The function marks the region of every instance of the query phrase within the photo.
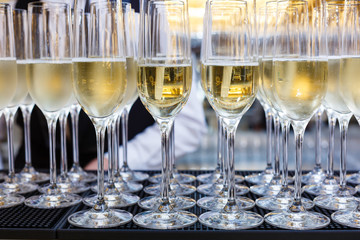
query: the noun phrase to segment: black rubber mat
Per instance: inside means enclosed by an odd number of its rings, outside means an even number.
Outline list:
[[[69,208],[49,210],[28,208],[24,205],[6,209],[0,209],[0,238],[17,239],[120,239],[164,239],[168,240],[183,239],[204,239],[208,240],[215,239],[257,239],[300,239],[305,240],[314,239],[339,239],[343,238],[354,239],[360,235],[360,229],[353,229],[331,222],[329,226],[323,229],[308,231],[295,231],[279,229],[265,223],[256,228],[247,230],[227,231],[209,228],[203,225],[198,222],[192,226],[181,229],[173,230],[150,230],[139,227],[132,222],[116,228],[108,229],[84,229],[71,226],[67,221],[68,216],[72,213],[89,208],[80,203],[79,205]],[[123,209],[135,215],[143,210],[136,205]],[[206,211],[196,206],[189,210],[198,216]],[[313,211],[320,212],[330,217],[332,211],[325,210],[314,206]],[[251,211],[257,212],[263,216],[269,212],[255,206]],[[182,171],[194,175],[205,173],[207,171]],[[199,200],[203,195],[195,193],[189,196]],[[137,194],[142,198],[148,196],[142,190]],[[259,197],[249,192],[246,196],[252,199]],[[239,172],[237,173],[245,176],[255,172]],[[304,193],[303,196],[313,200],[313,196]],[[86,196],[93,192],[89,191],[81,195]],[[146,181],[142,184],[146,186],[151,183]],[[150,175],[157,173],[153,171],[148,171]],[[244,185],[251,186],[246,181]],[[200,183],[194,182],[195,187]],[[33,195],[29,194],[26,197]]]

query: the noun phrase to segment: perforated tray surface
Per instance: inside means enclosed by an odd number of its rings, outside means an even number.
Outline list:
[[[278,239],[317,239],[333,239],[348,238],[352,239],[360,236],[360,230],[345,227],[333,222],[327,227],[319,230],[305,231],[300,231],[282,230],[265,223],[257,228],[247,230],[229,231],[219,230],[206,227],[198,222],[194,225],[186,228],[175,230],[152,230],[141,228],[131,222],[117,228],[107,229],[84,229],[71,226],[67,221],[67,217],[74,212],[89,208],[81,204],[70,208],[49,210],[34,209],[21,205],[13,208],[5,209],[0,209],[0,238],[27,239],[133,239],[164,239],[168,240],[183,239],[219,239],[223,238],[232,239]],[[135,215],[143,210],[136,205],[123,209]],[[322,213],[330,217],[332,211],[325,210],[314,206],[313,211]],[[196,206],[189,210],[198,216],[206,211]],[[255,206],[251,211],[257,212],[263,216],[269,212]],[[186,173],[197,175],[208,172],[206,171],[182,171]],[[203,194],[195,193],[189,196],[197,200],[204,196]],[[249,193],[246,196],[252,199],[257,199],[256,195]],[[148,196],[141,190],[138,195],[142,198]],[[237,173],[245,176],[255,172],[240,172]],[[303,196],[312,199],[315,197],[304,193]],[[150,182],[146,181],[142,183],[145,187]],[[153,171],[148,171],[150,175],[158,173]],[[92,193],[88,191],[81,196],[85,196]],[[246,181],[244,185],[250,186]],[[200,184],[196,181],[195,186]]]

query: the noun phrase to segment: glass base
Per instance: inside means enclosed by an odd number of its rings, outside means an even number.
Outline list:
[[[199,222],[209,227],[217,229],[230,230],[234,230],[254,228],[262,224],[263,222],[263,217],[259,214],[247,211],[240,211],[242,210],[234,212],[216,211],[205,212],[199,216]]]
[[[257,185],[261,185],[269,183],[272,179],[273,177],[273,173],[268,173],[264,171],[265,172],[260,173],[252,174],[245,177],[245,180],[250,183],[253,184]]]
[[[196,188],[194,186],[182,184],[170,184],[170,187],[172,194],[178,196],[189,195],[195,192],[196,190]],[[153,184],[144,188],[144,192],[150,195],[160,196],[160,184]]]
[[[334,179],[325,179],[322,184],[319,184],[307,185],[303,187],[303,191],[316,196],[323,195],[334,195],[339,189],[339,184],[336,178],[332,178]]]
[[[8,194],[15,193],[20,194],[24,194],[32,192],[38,189],[38,185],[33,183],[28,182],[14,183],[4,182],[0,184],[0,191],[3,193]]]
[[[356,173],[347,175],[346,177],[346,181],[350,183],[355,184],[355,185],[360,184],[360,172],[358,172]]]
[[[321,169],[314,169],[314,170],[306,174],[302,175],[301,182],[307,185],[314,185],[322,183],[326,177],[326,173]]]
[[[188,174],[175,174],[175,176],[176,180],[180,183],[186,184],[194,182],[196,179],[196,177],[192,175]],[[158,174],[150,177],[149,180],[151,183],[158,184],[161,182],[162,178],[162,174]]]
[[[276,212],[267,213],[264,218],[266,223],[279,228],[294,230],[307,230],[318,229],[326,227],[330,223],[330,219],[326,216],[317,212],[307,211],[296,212],[296,213],[288,211],[280,211]]]
[[[217,181],[217,180],[220,176],[220,175],[219,171],[213,171],[215,172],[198,175],[196,178],[197,180],[198,181],[205,184],[208,183],[212,183]]]
[[[68,173],[69,176],[72,182],[85,182],[87,183],[92,182],[97,180],[97,176],[94,174],[93,173],[89,173],[85,171],[79,166],[77,166],[73,165],[73,166],[69,172]]]
[[[22,182],[32,182],[39,183],[44,182],[49,180],[50,178],[49,174],[45,173],[38,172],[32,167],[24,167],[22,171],[20,173],[16,174],[16,177]]]
[[[25,205],[34,208],[46,209],[61,208],[69,207],[77,204],[81,202],[82,198],[79,195],[66,193],[64,193],[60,194],[46,195],[47,194],[33,196],[25,200]]]
[[[255,194],[261,196],[274,196],[278,194],[282,187],[282,185],[256,185],[250,187],[250,191]],[[292,186],[288,186],[291,192],[294,192],[294,187]]]
[[[353,228],[360,228],[360,212],[356,210],[354,211],[338,211],[332,214],[331,217],[333,221],[339,224],[347,226]]]
[[[228,199],[223,197],[216,197],[212,196],[210,197],[204,197],[200,199],[197,201],[197,205],[201,208],[211,211],[218,211],[223,210],[228,201]],[[248,210],[254,207],[255,206],[255,202],[254,201],[250,199],[245,197],[241,197],[237,196],[235,199],[237,207],[242,210]]]
[[[173,207],[174,210],[183,210],[191,208],[195,206],[197,202],[193,199],[188,197],[181,196],[177,196],[175,197],[170,197],[170,202]],[[139,201],[138,204],[140,207],[147,210],[156,209],[160,206],[161,202],[161,197],[157,196],[150,196],[145,198],[144,198]]]
[[[183,211],[159,212],[161,211],[145,211],[138,214],[134,216],[133,221],[136,225],[146,228],[153,229],[175,229],[187,227],[192,225],[197,222],[197,216],[189,212]]]
[[[226,187],[225,189],[223,184],[204,184],[197,187],[197,191],[202,194],[210,196],[216,196],[227,197],[228,191]],[[249,192],[249,188],[243,185],[235,185],[236,196],[237,195],[244,195],[248,193]]]
[[[79,182],[69,182],[59,183],[59,182],[56,184],[58,189],[61,193],[71,193],[76,194],[84,192],[90,189],[90,186],[86,184]],[[46,184],[38,188],[38,191],[42,193],[46,193],[50,191],[51,186],[50,184]]]
[[[134,171],[130,170],[131,171],[121,172],[120,173],[122,177],[125,181],[130,181],[141,182],[146,180],[150,177],[149,176],[147,173],[139,172]]]
[[[321,195],[323,196],[319,196],[314,199],[314,202],[316,206],[330,210],[336,211],[339,210],[354,210],[358,206],[358,202],[357,198],[354,197],[350,195],[351,196],[341,196]]]
[[[25,200],[25,198],[23,196],[15,194],[1,194],[0,197],[0,209],[4,208],[8,208],[16,206],[22,204]]]
[[[141,199],[138,196],[128,193],[106,194],[105,192],[104,198],[106,205],[110,208],[119,208],[131,206],[136,204]],[[98,196],[96,195],[92,195],[83,199],[83,203],[88,206],[92,207],[96,204],[98,200]]]
[[[293,197],[284,197],[286,198],[281,197],[281,198],[274,196],[265,196],[267,197],[263,197],[256,199],[256,205],[261,208],[272,211],[286,210],[290,207],[293,202]],[[313,201],[310,200],[306,198],[301,198],[301,202],[304,208],[308,210],[309,209],[313,208],[314,204]]]
[[[72,225],[77,227],[88,228],[110,228],[119,226],[127,223],[131,221],[133,215],[128,212],[122,210],[114,209],[108,209],[103,212],[94,210],[95,209],[89,209],[91,210],[86,210],[74,213],[68,217],[68,222]]]
[[[143,185],[136,182],[127,182],[121,181],[123,182],[114,182],[115,186],[119,192],[128,193],[132,193],[139,192],[143,187]],[[97,184],[96,184],[90,187],[93,192],[97,192]],[[107,187],[108,189],[108,184],[109,183],[105,182],[105,192]]]

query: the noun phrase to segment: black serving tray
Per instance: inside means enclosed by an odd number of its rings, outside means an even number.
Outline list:
[[[7,209],[0,209],[0,234],[1,238],[14,239],[129,239],[133,240],[138,239],[160,239],[168,240],[201,239],[207,240],[216,239],[239,239],[243,240],[252,239],[287,239],[315,240],[324,239],[328,240],[345,238],[352,239],[360,236],[360,229],[354,229],[342,226],[332,221],[328,227],[319,230],[305,231],[282,230],[265,223],[256,228],[247,230],[225,231],[206,227],[198,222],[192,226],[176,230],[152,230],[139,227],[132,222],[116,228],[108,229],[88,229],[78,228],[70,225],[67,221],[68,216],[72,213],[89,208],[82,204],[73,207],[61,209],[47,210],[30,208],[23,205]],[[123,209],[135,215],[143,210],[136,205]],[[189,210],[198,216],[206,211],[196,206]],[[313,211],[320,212],[330,217],[332,211],[325,210],[314,206]],[[255,206],[251,211],[257,212],[263,216],[269,212]],[[183,172],[195,175],[207,172],[208,171],[183,171]],[[204,196],[198,193],[195,193],[189,196],[197,200]],[[254,172],[246,171],[237,173],[245,176]],[[252,199],[257,199],[256,195],[249,193],[246,196]],[[147,196],[142,190],[138,193],[141,198]],[[304,193],[303,196],[313,199],[313,196]],[[86,196],[92,193],[88,191],[81,196]],[[158,172],[152,171],[148,171],[150,175]],[[148,185],[149,181],[144,181],[144,186]],[[250,186],[246,181],[243,184]],[[197,186],[199,182],[193,183]]]

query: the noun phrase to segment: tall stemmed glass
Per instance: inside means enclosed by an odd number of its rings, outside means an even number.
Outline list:
[[[128,76],[128,80],[129,84],[126,98],[127,100],[122,112],[119,116],[121,119],[122,141],[123,157],[123,163],[119,170],[123,178],[128,181],[143,181],[149,178],[149,176],[147,173],[137,172],[131,170],[128,164],[128,153],[127,149],[128,141],[128,129],[129,113],[132,107],[138,96],[136,85],[137,61],[136,57],[137,55],[137,37],[138,25],[136,25],[136,15],[134,11],[131,7],[131,3],[124,3],[122,4],[124,16],[124,23],[127,27],[128,25],[130,41],[135,44],[127,44],[127,51],[132,52],[134,56],[127,59],[128,63],[129,62],[127,71],[129,72]]]
[[[158,124],[161,132],[162,156],[161,203],[153,209],[138,214],[133,218],[134,223],[145,228],[162,229],[171,229],[182,228],[194,224],[197,220],[197,216],[192,213],[175,209],[170,199],[170,168],[171,162],[169,137],[174,120],[176,116],[181,110],[189,98],[191,87],[192,77],[190,36],[189,27],[188,5],[186,0],[170,1],[142,1],[140,16],[139,57],[138,62],[139,66],[138,89],[139,95],[142,102]]]
[[[272,212],[264,216],[266,222],[277,227],[296,230],[313,229],[321,228],[327,226],[330,222],[329,218],[324,215],[319,213],[306,211],[302,202],[301,196],[302,154],[302,146],[305,128],[312,116],[320,106],[322,100],[326,94],[327,80],[327,64],[325,29],[321,28],[317,30],[317,34],[311,34],[314,29],[309,27],[308,10],[308,4],[304,0],[304,7],[300,8],[296,11],[292,8],[282,11],[277,10],[277,17],[274,44],[273,73],[274,77],[273,82],[273,93],[283,113],[290,121],[295,133],[296,146],[295,191],[294,199],[288,210]]]
[[[0,3],[0,23],[3,27],[0,28],[0,82],[3,87],[0,90],[0,110],[4,109],[10,102],[15,95],[17,86],[17,67],[15,50],[16,48],[14,36],[13,19],[13,11],[10,4]],[[24,203],[24,197],[19,195],[13,194],[6,194],[0,191],[0,207],[6,208],[18,205]]]
[[[5,193],[18,193],[22,194],[31,192],[37,189],[37,185],[32,183],[24,182],[20,182],[16,176],[15,171],[13,137],[13,130],[14,118],[20,104],[27,95],[26,77],[26,61],[28,57],[27,39],[27,29],[24,20],[27,16],[25,10],[14,10],[13,16],[11,15],[11,25],[10,27],[15,30],[15,35],[13,31],[11,31],[12,37],[15,37],[16,59],[16,64],[20,74],[14,75],[9,75],[13,82],[12,76],[17,76],[17,79],[13,86],[16,86],[15,96],[9,98],[12,99],[3,112],[4,113],[7,126],[8,150],[9,173],[4,182],[0,184],[0,189]],[[12,16],[15,18],[13,22]],[[10,23],[10,22],[5,22],[5,24]],[[3,97],[9,96],[7,94]],[[10,87],[10,93],[11,91],[11,86]]]
[[[68,175],[73,182],[92,182],[96,180],[96,176],[95,174],[84,171],[80,165],[79,152],[79,138],[78,134],[79,128],[79,118],[81,107],[75,99],[70,108],[70,113],[72,124],[72,138],[73,160],[73,164],[71,168],[68,173]],[[74,19],[74,27],[75,31],[79,29],[81,32],[80,36],[85,38],[81,40],[83,41],[89,42],[90,18],[90,14],[84,12],[84,10],[79,8],[75,8]],[[76,41],[80,39],[75,39]]]
[[[354,209],[357,205],[357,199],[352,196],[356,192],[354,188],[346,185],[346,136],[349,122],[352,114],[341,97],[339,90],[342,81],[340,77],[340,60],[342,41],[342,35],[344,19],[345,4],[335,4],[327,3],[327,38],[329,49],[328,87],[326,95],[323,101],[324,107],[333,111],[334,116],[338,119],[340,127],[340,137],[341,141],[340,148],[340,184],[337,191],[330,195],[329,194],[316,197],[314,201],[317,206],[333,210],[345,210]]]
[[[136,81],[135,74],[136,70],[134,64],[134,45],[135,43],[131,33],[132,29],[130,19],[131,9],[130,4],[124,3],[122,6],[122,10],[124,25],[125,48],[126,66],[126,85],[125,94],[121,104],[118,107],[117,112],[112,115],[110,122],[107,127],[108,143],[108,179],[105,185],[104,199],[108,207],[113,208],[117,208],[124,207],[136,204],[140,199],[138,196],[126,193],[124,192],[128,192],[132,185],[122,180],[124,184],[120,189],[116,187],[114,174],[115,170],[115,162],[119,160],[117,158],[118,140],[116,130],[117,125],[116,124],[118,116],[118,112],[121,112],[129,97],[129,92],[131,95],[136,87]],[[98,199],[97,195],[91,195],[83,200],[84,204],[92,207],[97,203]],[[100,3],[93,3],[91,7],[101,8],[108,7],[108,2],[102,2]],[[140,185],[139,190],[142,190],[142,185],[137,183],[134,186]],[[127,7],[123,8],[125,4]],[[115,4],[116,0],[112,3]]]
[[[305,2],[299,1],[295,1],[290,3],[287,1],[279,1],[275,2],[267,2],[266,7],[267,14],[266,15],[266,23],[264,37],[263,58],[260,64],[260,70],[261,74],[260,82],[261,87],[263,88],[269,102],[273,107],[280,118],[282,129],[283,155],[282,153],[283,161],[282,186],[276,195],[259,198],[256,201],[257,206],[270,210],[286,210],[293,201],[294,189],[288,185],[288,141],[290,126],[289,120],[282,111],[273,93],[274,80],[273,67],[274,38],[276,35],[275,31],[277,14],[281,11],[285,12],[291,9],[294,13],[292,17],[297,17],[299,14],[299,10],[304,7]],[[308,209],[312,208],[314,204],[311,200],[305,198],[301,198],[304,208]]]
[[[70,100],[72,93],[72,68],[71,64],[72,50],[71,13],[69,6],[63,3],[46,3],[37,2],[29,4],[28,8],[30,25],[30,58],[28,86],[31,97],[43,112],[47,120],[49,131],[50,161],[50,187],[47,192],[42,195],[37,195],[26,199],[25,205],[36,208],[56,208],[67,207],[77,204],[81,201],[81,197],[75,194],[61,193],[56,183],[56,161],[55,156],[56,144],[55,140],[56,128],[56,124],[61,110]]]
[[[124,22],[125,26],[128,26],[125,32],[126,46],[126,50],[129,54],[128,53],[127,64],[128,68],[127,70],[128,84],[125,99],[127,100],[123,103],[126,105],[122,108],[122,112],[119,112],[118,117],[118,121],[114,121],[114,124],[118,124],[121,118],[122,146],[123,151],[122,160],[122,166],[119,166],[119,172],[124,180],[129,181],[143,181],[149,178],[149,176],[147,173],[137,172],[131,170],[128,164],[128,133],[129,115],[130,111],[138,96],[136,85],[137,77],[137,47],[138,39],[137,33],[139,25],[138,26],[137,16],[132,8],[130,3],[122,3],[122,5],[124,16]]]
[[[257,227],[263,222],[263,218],[258,214],[251,212],[243,211],[238,204],[235,192],[234,145],[235,133],[238,125],[242,117],[250,107],[255,99],[257,90],[258,70],[259,70],[255,48],[253,41],[256,37],[253,33],[248,16],[248,10],[247,3],[243,1],[209,1],[207,9],[207,18],[203,20],[207,26],[206,34],[203,39],[202,70],[203,83],[202,84],[206,96],[214,110],[222,117],[225,130],[226,146],[226,158],[225,165],[228,172],[229,190],[226,205],[220,210],[215,210],[201,214],[198,221],[207,226],[220,229],[243,229]]]
[[[266,125],[266,167],[261,173],[257,173],[246,176],[245,178],[247,182],[257,185],[259,185],[270,182],[273,176],[273,172],[274,170],[272,166],[272,128],[273,116],[271,106],[267,102],[266,96],[262,89],[261,84],[257,94],[257,98],[263,108],[265,113]],[[258,31],[259,60],[260,64],[261,62],[263,47],[262,47],[264,39],[264,27],[266,19],[266,7],[259,9],[257,17]],[[261,74],[260,75],[261,78]]]
[[[360,28],[360,16],[359,12],[360,6],[357,1],[346,1],[344,19],[342,39],[342,45],[340,69],[340,93],[347,106],[353,113],[360,124],[359,118],[360,114],[360,105],[358,100],[357,100],[360,95],[359,88],[355,87],[357,83],[357,77],[360,73],[359,69],[360,57],[360,38],[359,34]],[[336,222],[354,228],[360,228],[360,202],[357,207],[351,211],[347,209],[333,213],[331,217]]]
[[[68,220],[70,224],[80,227],[93,228],[105,228],[119,226],[132,220],[132,214],[122,210],[113,209],[109,209],[104,198],[104,149],[105,131],[113,114],[122,102],[124,98],[127,84],[126,75],[126,68],[124,30],[121,1],[118,1],[105,4],[95,4],[91,5],[90,47],[79,40],[79,31],[75,30],[75,58],[73,59],[74,77],[73,87],[75,96],[85,112],[87,113],[95,126],[97,142],[98,168],[98,192],[97,201],[93,208],[75,213],[69,216]]]
[[[24,120],[24,131],[25,153],[25,165],[23,169],[15,176],[22,182],[43,182],[49,180],[49,174],[37,172],[32,165],[31,151],[30,132],[30,125],[31,113],[33,109],[34,105],[33,101],[30,96],[27,89],[26,81],[27,75],[26,76],[27,61],[26,61],[29,57],[29,35],[28,15],[26,10],[20,10],[16,9],[14,13],[14,28],[16,39],[16,45],[18,58],[17,62],[18,72],[18,76],[19,82],[25,81],[25,85],[22,86],[25,87],[26,95],[20,104],[20,108],[22,112]]]
[[[271,88],[272,72],[272,60],[274,35],[275,29],[276,17],[277,1],[268,1],[266,4],[266,15],[263,38],[262,57],[260,61],[260,92],[264,93],[264,98],[271,107],[274,123],[274,172],[271,181],[263,183],[260,185],[251,186],[250,191],[255,194],[262,196],[270,196],[277,195],[280,189],[282,184],[282,180],[280,172],[280,132],[281,122],[282,118],[280,118],[281,113],[281,109],[277,105],[274,99]]]

